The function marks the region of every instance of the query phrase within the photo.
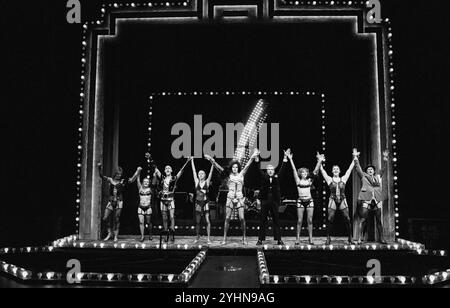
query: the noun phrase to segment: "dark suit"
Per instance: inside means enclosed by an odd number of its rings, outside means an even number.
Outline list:
[[[277,241],[281,240],[280,228],[279,223],[279,213],[278,209],[280,205],[281,198],[280,185],[280,178],[283,174],[285,162],[284,161],[278,173],[271,177],[265,172],[261,172],[260,187],[260,192],[258,198],[261,202],[260,225],[259,240],[264,241],[266,237],[267,219],[269,212],[272,212],[273,221],[274,239]]]

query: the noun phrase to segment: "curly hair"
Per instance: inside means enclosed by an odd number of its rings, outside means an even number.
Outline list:
[[[234,165],[237,165],[238,167],[238,172],[241,172],[242,168],[242,166],[240,162],[235,160],[231,161],[228,167],[230,171],[231,171]]]
[[[310,170],[307,168],[303,168],[305,167],[298,169],[298,171],[297,171],[300,178],[302,172],[306,172],[307,173],[307,177],[306,175],[307,179],[310,175]]]

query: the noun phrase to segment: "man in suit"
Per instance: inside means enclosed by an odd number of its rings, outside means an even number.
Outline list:
[[[358,197],[358,201],[360,204],[360,210],[359,214],[360,218],[358,229],[359,243],[361,243],[362,227],[366,220],[370,211],[375,211],[376,224],[378,235],[378,241],[381,243],[386,244],[383,233],[383,228],[381,215],[382,213],[382,203],[384,200],[381,180],[386,171],[389,154],[386,150],[383,154],[383,165],[379,174],[376,174],[376,168],[373,166],[368,166],[363,172],[357,157],[355,159],[356,170],[361,180],[362,186]]]
[[[281,236],[279,222],[279,213],[278,209],[281,201],[280,182],[280,178],[283,174],[285,163],[288,162],[286,155],[278,173],[279,174],[275,174],[275,168],[271,165],[268,166],[266,172],[261,171],[260,188],[258,196],[258,200],[261,202],[260,225],[259,239],[257,243],[258,246],[262,245],[266,238],[267,220],[269,212],[272,212],[273,222],[274,240],[277,241],[278,245],[285,245],[281,239]]]

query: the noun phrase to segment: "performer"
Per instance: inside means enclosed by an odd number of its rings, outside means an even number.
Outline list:
[[[145,225],[147,225],[149,232],[149,240],[152,241],[152,224],[151,219],[152,213],[152,209],[151,205],[153,200],[154,195],[154,191],[152,187],[151,188],[151,183],[149,178],[144,178],[142,184],[140,176],[142,169],[140,166],[137,171],[137,184],[140,200],[138,208],[138,214],[140,227],[141,237],[140,241],[144,243],[145,237]]]
[[[362,185],[358,198],[358,202],[361,204],[359,214],[359,223],[357,227],[358,233],[358,244],[362,243],[361,238],[363,234],[363,225],[367,219],[370,211],[375,211],[376,224],[378,235],[378,241],[383,244],[386,244],[383,233],[382,217],[382,194],[381,177],[385,174],[387,167],[387,163],[389,159],[389,153],[387,150],[383,152],[383,165],[380,174],[376,174],[376,168],[373,166],[366,167],[365,172],[361,168],[358,157],[355,161],[356,171],[361,179]]]
[[[331,236],[332,226],[334,222],[336,210],[340,210],[342,212],[347,230],[348,234],[348,241],[351,245],[353,243],[352,234],[352,230],[350,222],[349,210],[345,194],[345,187],[355,165],[355,156],[349,168],[343,177],[340,177],[341,170],[339,166],[335,165],[332,169],[332,177],[329,177],[322,164],[325,160],[325,156],[318,153],[317,157],[320,164],[320,169],[323,176],[326,182],[330,189],[330,194],[328,210],[327,231],[327,238],[326,245],[331,245]]]
[[[303,168],[297,170],[295,164],[293,160],[293,154],[289,148],[286,153],[286,154],[291,164],[298,191],[297,212],[298,217],[297,226],[297,237],[295,245],[300,245],[300,238],[303,219],[305,210],[307,214],[307,220],[309,239],[309,244],[314,246],[313,237],[313,224],[314,206],[314,202],[311,191],[314,189],[313,182],[317,179],[321,163],[319,160],[312,174],[310,174],[309,169]]]
[[[189,162],[189,158],[184,165],[180,170],[176,176],[172,176],[173,170],[171,166],[166,166],[164,171],[164,175],[160,172],[157,166],[155,172],[156,177],[159,181],[159,190],[161,211],[163,220],[164,231],[166,235],[165,242],[169,242],[168,241],[171,236],[171,242],[175,242],[175,206],[174,195],[176,188],[176,184],[182,175],[185,168]],[[170,218],[170,230],[168,227],[168,215]]]
[[[260,224],[259,240],[256,245],[260,247],[266,239],[267,219],[270,210],[271,214],[272,212],[273,222],[274,239],[278,245],[285,245],[281,239],[279,220],[279,208],[281,199],[280,184],[280,177],[283,176],[285,163],[288,161],[286,152],[282,164],[277,175],[275,173],[275,169],[273,165],[268,165],[266,173],[261,171],[261,178],[260,189],[258,195],[258,199],[261,203]]]
[[[205,155],[205,158],[211,161],[214,166],[221,172],[221,174],[227,178],[227,184],[229,192],[228,191],[226,206],[226,215],[224,227],[224,241],[220,244],[224,245],[227,244],[227,234],[232,214],[235,209],[238,213],[243,234],[242,244],[246,245],[248,244],[246,238],[246,224],[244,214],[245,209],[244,206],[244,197],[243,193],[244,179],[246,173],[252,163],[259,154],[259,152],[256,148],[255,151],[245,166],[241,171],[241,166],[239,162],[233,161],[231,164],[231,170],[226,170],[222,167],[209,155]]]
[[[197,173],[194,161],[194,158],[191,158],[192,167],[195,186],[195,201],[196,223],[196,232],[197,238],[195,241],[197,244],[200,239],[200,229],[201,219],[203,215],[206,221],[207,227],[207,242],[209,246],[211,243],[210,237],[211,227],[209,211],[209,203],[208,194],[211,181],[214,169],[214,165],[212,163],[208,178],[207,179],[205,171],[201,170]]]
[[[121,212],[123,208],[123,192],[126,184],[134,181],[135,177],[125,180],[123,174],[123,170],[120,166],[111,178],[103,175],[102,168],[102,164],[98,164],[98,170],[101,178],[107,181],[109,185],[109,199],[104,215],[103,220],[107,225],[108,230],[108,234],[104,241],[109,241],[114,235],[114,241],[118,242],[118,237],[120,226],[120,220]]]

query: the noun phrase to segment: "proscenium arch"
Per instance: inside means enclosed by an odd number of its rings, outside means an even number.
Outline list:
[[[200,1],[194,0],[170,7],[162,6],[131,7],[126,5],[112,6],[110,11],[104,10],[103,20],[86,23],[83,27],[83,58],[86,64],[83,74],[82,98],[84,115],[83,123],[81,177],[80,187],[82,192],[78,203],[79,209],[79,223],[77,230],[81,238],[96,240],[100,238],[102,184],[97,172],[97,163],[103,160],[103,149],[104,107],[102,66],[102,45],[104,41],[116,39],[120,34],[120,24],[129,22],[162,23],[203,23],[216,17],[225,21],[245,23],[254,19],[256,14],[258,20],[268,19],[274,22],[326,22],[347,21],[354,24],[354,36],[368,39],[372,42],[374,59],[373,64],[373,89],[371,105],[371,151],[364,158],[381,166],[381,153],[383,149],[393,150],[392,137],[392,89],[389,76],[391,69],[389,36],[391,31],[389,24],[374,25],[367,23],[365,8],[320,7],[281,5],[279,1],[259,0],[248,0],[232,1],[232,3],[215,0]],[[387,176],[384,180],[387,187],[387,201],[383,209],[384,234],[387,240],[396,240],[396,207],[394,197],[394,170],[391,164]],[[256,10],[256,13],[249,13],[248,17],[242,16],[228,16],[219,12],[237,10],[241,12],[247,8],[251,11]],[[114,149],[111,155],[111,168],[118,165],[118,150]],[[353,208],[356,208],[356,196],[360,182],[354,179],[354,197]],[[118,127],[116,127],[115,138],[118,138]]]

